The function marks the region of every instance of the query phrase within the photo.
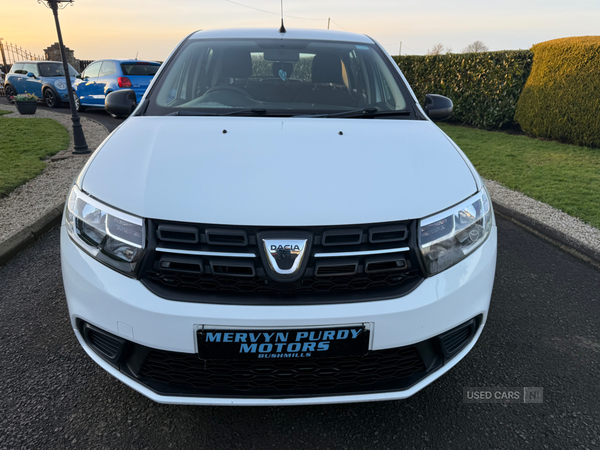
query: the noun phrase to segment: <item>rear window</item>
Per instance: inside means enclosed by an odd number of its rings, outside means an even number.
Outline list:
[[[124,75],[129,76],[154,76],[160,67],[160,64],[130,63],[122,63],[121,66]]]

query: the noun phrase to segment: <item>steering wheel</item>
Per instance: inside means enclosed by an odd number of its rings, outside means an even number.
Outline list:
[[[252,97],[248,95],[248,93],[242,89],[236,86],[230,85],[218,85],[213,87],[206,91],[204,95],[205,95],[219,91],[228,91],[237,93],[246,97],[249,99],[252,99]]]

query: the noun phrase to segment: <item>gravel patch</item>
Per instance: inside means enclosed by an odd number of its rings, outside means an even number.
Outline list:
[[[537,220],[563,233],[576,241],[578,241],[595,250],[600,251],[600,231],[577,218],[571,216],[546,204],[531,198],[519,192],[513,191],[492,180],[484,180],[494,202]]]
[[[75,176],[77,176],[91,154],[89,155],[75,155],[59,161],[48,161],[47,166],[39,176],[21,186],[12,192],[6,197],[0,199],[0,241],[33,222],[50,208],[64,201]],[[67,152],[70,153],[73,149],[73,140],[71,116],[40,109],[38,109],[35,115],[20,115],[14,106],[2,104],[0,109],[13,111],[13,114],[0,116],[0,120],[9,120],[13,118],[50,118],[62,124],[69,132],[71,139]],[[99,123],[86,118],[81,118],[81,122],[89,148],[94,151],[109,134],[106,128]]]

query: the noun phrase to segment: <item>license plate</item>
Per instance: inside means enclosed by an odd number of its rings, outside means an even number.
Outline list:
[[[199,357],[204,360],[223,359],[229,360],[270,359],[322,358],[348,356],[362,356],[368,352],[369,338],[369,330],[363,325],[351,325],[338,327],[322,328],[276,329],[269,330],[259,329],[246,330],[234,329],[205,329],[197,331],[198,351]]]

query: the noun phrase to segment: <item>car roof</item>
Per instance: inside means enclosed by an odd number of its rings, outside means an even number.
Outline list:
[[[300,39],[353,42],[370,44],[374,43],[373,39],[365,35],[341,31],[318,29],[300,29],[290,28],[284,33],[280,33],[278,28],[274,27],[272,28],[239,28],[223,29],[203,30],[195,32],[189,39],[212,39],[235,38],[254,38],[277,39]]]
[[[13,64],[22,64],[43,63],[61,63],[62,65],[62,61],[18,61]]]
[[[143,63],[160,64],[160,63],[156,61],[146,60],[130,59],[110,58],[103,58],[105,59],[101,59],[93,61],[90,65],[95,62],[110,61],[121,63]]]

